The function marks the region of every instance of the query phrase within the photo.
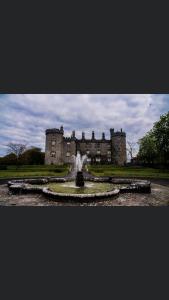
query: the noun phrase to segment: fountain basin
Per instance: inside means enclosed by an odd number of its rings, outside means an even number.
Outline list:
[[[117,196],[118,195],[120,191],[117,189],[111,190],[113,191],[109,191],[98,193],[94,193],[88,194],[90,193],[83,194],[73,193],[75,194],[64,193],[60,193],[51,191],[49,188],[43,188],[43,194],[48,198],[52,200],[56,199],[57,200],[64,200],[85,201],[94,200]]]
[[[35,180],[16,180],[8,182],[9,191],[15,194],[34,193],[42,193],[46,197],[53,200],[56,199],[56,201],[67,201],[71,200],[76,201],[96,200],[103,199],[110,197],[111,198],[116,196],[120,193],[151,193],[151,182],[144,180],[122,179],[109,178],[102,180],[96,177],[89,179],[85,183],[85,187],[77,187],[74,182],[70,181],[66,179],[59,180],[52,178],[53,179],[48,178],[40,180],[41,179]]]
[[[79,187],[72,181],[64,183],[50,183],[45,186],[50,189],[52,192],[68,194],[93,194],[107,192],[114,190],[118,186],[107,182],[105,183],[99,183],[88,181],[86,181],[84,187]]]

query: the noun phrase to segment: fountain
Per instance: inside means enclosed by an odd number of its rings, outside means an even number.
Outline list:
[[[86,155],[81,156],[80,151],[79,153],[78,151],[76,156],[73,156],[74,162],[74,169],[75,179],[75,183],[77,187],[84,187],[84,180],[83,173],[82,168],[83,170],[83,165],[87,157]]]
[[[145,180],[127,179],[121,179],[110,177],[101,178],[92,176],[88,176],[87,181],[84,181],[83,168],[87,155],[82,155],[77,151],[77,155],[72,156],[73,169],[70,176],[62,178],[50,178],[50,177],[42,179],[31,179],[13,180],[8,182],[8,186],[11,193],[38,193],[42,194],[49,199],[60,201],[68,200],[79,201],[93,201],[99,199],[103,199],[115,197],[119,195],[119,193],[151,193],[151,183]]]

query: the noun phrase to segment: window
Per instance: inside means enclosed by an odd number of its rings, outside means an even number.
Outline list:
[[[100,154],[100,150],[99,151],[98,149],[97,154]]]
[[[86,154],[89,154],[91,152],[88,150],[87,149]]]
[[[111,158],[108,158],[108,162],[111,162]]]
[[[54,141],[52,141],[52,146],[55,146],[56,142]]]
[[[55,154],[55,152],[51,152],[51,157],[55,157],[56,152]]]
[[[66,155],[68,157],[70,157],[70,152],[67,152]]]
[[[111,151],[107,151],[107,153],[110,157],[111,154]]]
[[[67,142],[67,145],[70,145],[70,142]]]
[[[87,158],[87,162],[91,162],[91,158]]]
[[[96,162],[100,162],[102,160],[100,158],[96,158]]]

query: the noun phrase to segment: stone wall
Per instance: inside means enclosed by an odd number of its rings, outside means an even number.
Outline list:
[[[81,152],[81,154],[87,154],[87,155],[90,161],[91,158],[91,162],[96,162],[107,161],[111,162],[111,142],[108,140],[100,140],[94,139],[96,140],[88,140],[82,141],[82,140],[77,142],[77,150]]]
[[[76,155],[76,144],[75,140],[68,139],[64,139],[63,143],[63,147],[64,151],[63,149],[64,154],[63,159],[64,163],[72,163],[73,159],[72,160],[72,155]]]

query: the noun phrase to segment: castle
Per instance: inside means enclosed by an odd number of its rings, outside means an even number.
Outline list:
[[[92,131],[92,135],[91,139],[86,139],[83,131],[81,139],[77,139],[75,135],[75,131],[73,131],[71,137],[64,137],[64,133],[63,126],[61,126],[60,129],[47,129],[46,132],[45,165],[56,164],[72,163],[72,155],[76,155],[78,150],[82,155],[87,154],[87,163],[109,163],[115,165],[123,166],[126,162],[126,133],[121,130],[116,132],[112,129],[110,129],[110,139],[105,139],[105,133],[102,133],[102,139],[96,139],[94,131]]]

